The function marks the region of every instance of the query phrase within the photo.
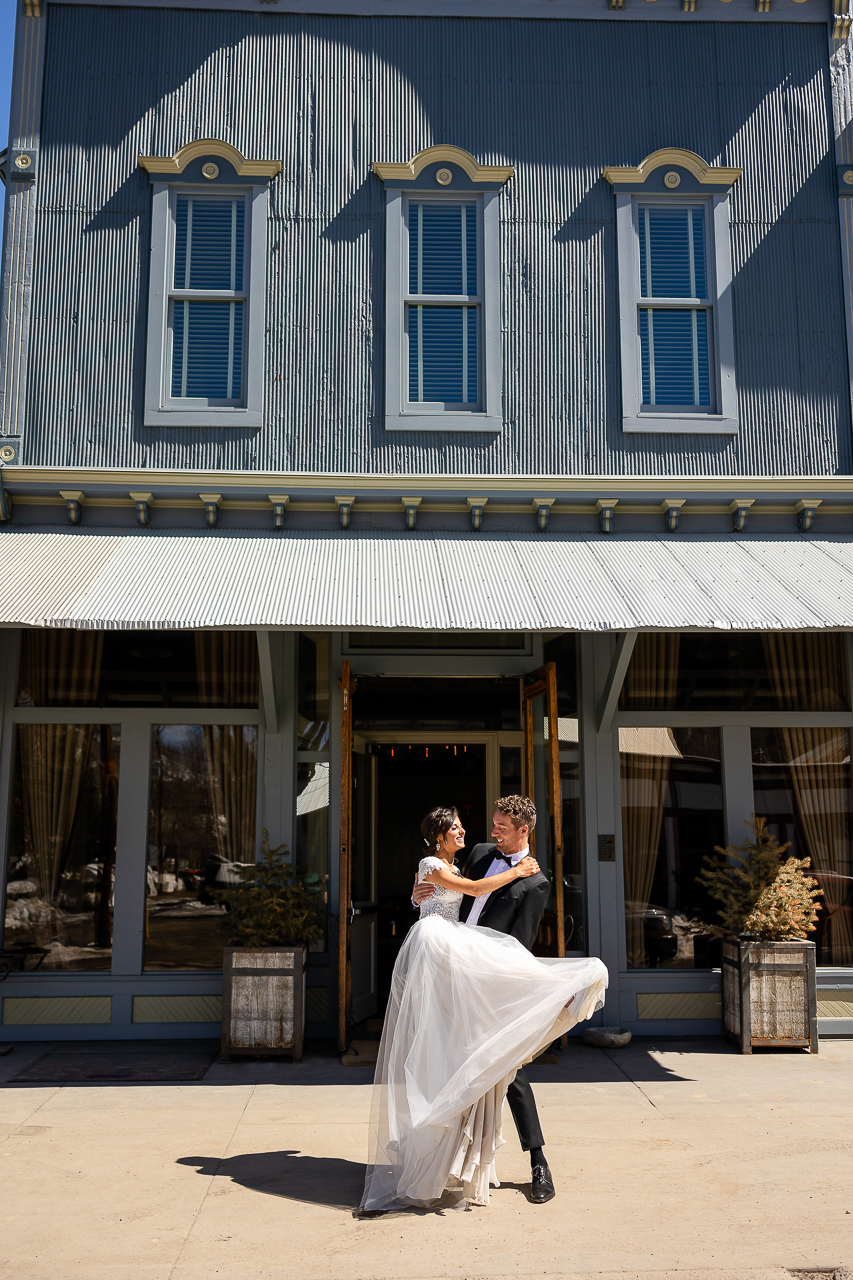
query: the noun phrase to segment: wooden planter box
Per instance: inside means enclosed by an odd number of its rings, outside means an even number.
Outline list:
[[[301,1062],[305,1027],[305,992],[307,947],[262,948],[224,947],[221,1061],[228,1062],[233,1055],[291,1055],[294,1062]]]
[[[815,945],[812,941],[764,942],[725,939],[722,945],[722,967],[724,1035],[740,1044],[742,1053],[749,1054],[755,1046],[808,1046],[813,1054],[818,1052]]]

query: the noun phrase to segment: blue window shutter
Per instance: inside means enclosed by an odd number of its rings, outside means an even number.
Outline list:
[[[448,295],[477,296],[477,230],[476,207],[472,204],[413,202],[409,203],[409,293],[417,295]]]
[[[174,287],[178,289],[242,291],[243,286],[245,200],[241,197],[226,199],[196,199],[179,195],[176,205],[176,223]]]
[[[650,298],[706,298],[707,284],[704,211],[700,208],[642,205],[639,209],[641,295]]]
[[[473,404],[477,402],[478,339],[477,324],[478,308],[474,306],[430,306],[412,305],[407,310],[409,337],[409,380],[411,401],[451,404]]]
[[[242,391],[242,365],[244,302],[208,302],[176,300],[173,305],[173,326],[172,396],[229,401],[240,398]]]
[[[709,410],[711,405],[710,357],[708,327],[708,309],[687,305],[682,308],[640,307],[639,328],[643,406]],[[645,299],[666,299],[705,300],[708,292],[705,220],[704,208],[669,205],[639,205],[640,278],[641,296]]]
[[[172,397],[232,402],[242,397],[244,302],[212,297],[208,300],[174,300],[172,307]],[[245,197],[212,198],[178,195],[175,208],[175,244],[173,288],[212,294],[242,292],[244,283],[245,225]]]
[[[677,407],[710,409],[710,386],[707,311],[703,309],[663,309],[641,308],[639,316],[643,402],[644,407]]]

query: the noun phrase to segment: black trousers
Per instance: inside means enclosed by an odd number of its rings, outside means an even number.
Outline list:
[[[507,1093],[507,1100],[516,1126],[522,1149],[526,1152],[543,1146],[544,1142],[532,1088],[523,1069],[519,1069]]]

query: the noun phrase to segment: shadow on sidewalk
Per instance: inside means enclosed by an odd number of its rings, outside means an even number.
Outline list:
[[[364,1188],[365,1164],[334,1157],[322,1158],[302,1155],[296,1149],[270,1152],[249,1153],[224,1159],[200,1156],[180,1158],[176,1163],[183,1166],[194,1167],[201,1176],[228,1177],[234,1182],[251,1190],[300,1202],[325,1206],[351,1212],[357,1209]]]

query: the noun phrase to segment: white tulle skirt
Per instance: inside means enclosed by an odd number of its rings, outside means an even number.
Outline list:
[[[405,1205],[429,1207],[461,1200],[487,1205],[490,1185],[498,1185],[494,1170],[495,1155],[501,1144],[501,1113],[506,1092],[518,1068],[535,1057],[548,1044],[601,1007],[609,975],[601,960],[535,958],[516,939],[483,927],[472,928],[434,915],[420,920],[408,933],[395,967],[377,1063],[372,1100],[369,1160],[361,1211],[377,1211]]]

